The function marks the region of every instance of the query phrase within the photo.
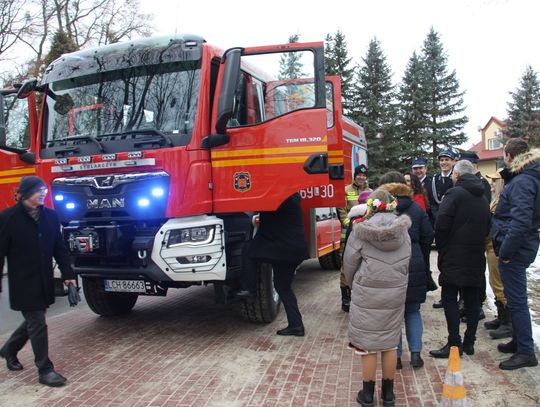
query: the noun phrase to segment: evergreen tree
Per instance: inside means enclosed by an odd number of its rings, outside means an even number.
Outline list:
[[[68,53],[73,52],[78,50],[78,48],[74,41],[61,29],[54,34],[50,49],[44,60],[45,66],[47,66],[62,55]]]
[[[467,116],[461,114],[465,111],[463,99],[464,92],[460,92],[458,79],[455,71],[448,73],[447,58],[438,34],[432,27],[424,42],[421,59],[424,65],[423,70],[424,75],[422,83],[426,107],[426,112],[429,122],[427,126],[427,138],[432,154],[433,160],[436,160],[439,149],[446,146],[456,146],[468,140],[462,129],[468,121]]]
[[[402,144],[396,134],[396,123],[395,90],[391,80],[392,73],[378,40],[374,38],[370,42],[366,56],[362,58],[362,64],[357,67],[357,86],[354,93],[354,104],[352,118],[356,121],[362,123],[365,129],[368,146],[368,162],[370,170],[370,180],[376,182],[381,175],[390,170],[398,170],[400,155]]]
[[[301,78],[307,76],[302,71],[303,64],[300,60],[302,55],[300,52],[288,52],[281,55],[279,63],[280,67],[278,77],[280,80]],[[294,34],[289,37],[288,43],[298,43],[300,35],[298,34]]]
[[[404,167],[408,167],[412,159],[416,157],[423,157],[425,154],[426,142],[426,130],[428,123],[426,112],[427,108],[425,102],[425,98],[422,82],[424,74],[423,69],[423,63],[418,55],[415,51],[408,61],[399,91],[399,111],[398,115],[399,119],[399,136],[403,142],[402,161]]]
[[[540,81],[538,80],[537,73],[531,66],[527,66],[525,71],[520,80],[520,84],[518,88],[515,92],[510,92],[512,99],[507,108],[508,118],[506,121],[508,128],[506,132],[510,137],[522,137],[528,140],[530,144],[536,146],[540,145]]]
[[[344,114],[350,114],[352,105],[352,96],[354,73],[354,68],[350,66],[352,58],[348,56],[347,42],[343,33],[339,29],[333,36],[329,34],[326,37],[325,60],[325,69],[326,75],[337,75],[341,77],[342,97],[342,103]]]

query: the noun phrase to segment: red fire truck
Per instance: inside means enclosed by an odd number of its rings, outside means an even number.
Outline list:
[[[84,50],[62,56],[47,68],[40,83],[31,79],[20,86],[0,91],[3,115],[0,119],[0,209],[12,205],[14,191],[22,175],[36,174],[46,180],[51,190],[46,205],[56,209],[61,219],[66,244],[72,255],[74,268],[81,277],[87,303],[94,312],[103,316],[124,314],[133,308],[139,295],[165,295],[168,289],[213,283],[216,301],[226,303],[229,290],[238,288],[243,247],[256,233],[258,212],[275,210],[290,194],[301,191],[312,258],[317,256],[326,268],[339,267],[339,223],[332,208],[344,205],[344,180],[351,181],[351,165],[365,160],[365,138],[361,127],[341,117],[340,78],[324,76],[324,51],[322,42],[221,50],[195,35],[144,39]],[[279,309],[279,299],[272,287],[272,266],[262,263],[258,267],[258,299],[241,304],[245,317],[253,321],[272,322]],[[296,71],[286,73],[283,67],[292,60]],[[35,92],[43,95],[37,110]]]

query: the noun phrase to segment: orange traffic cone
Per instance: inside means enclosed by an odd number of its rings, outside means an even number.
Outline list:
[[[464,407],[468,406],[464,384],[463,375],[461,371],[460,364],[459,349],[455,346],[451,346],[447,371],[444,382],[442,395],[440,403],[440,407]]]

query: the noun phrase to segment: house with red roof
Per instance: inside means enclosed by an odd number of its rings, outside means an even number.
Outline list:
[[[479,157],[478,168],[483,175],[495,173],[498,169],[504,167],[503,155],[504,139],[506,139],[505,133],[507,126],[505,122],[492,116],[487,123],[481,130],[482,140],[468,150],[471,151],[475,151]]]

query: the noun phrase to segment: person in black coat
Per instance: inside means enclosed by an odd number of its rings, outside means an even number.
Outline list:
[[[429,351],[431,356],[441,358],[448,358],[451,346],[458,346],[463,351],[470,355],[474,354],[474,347],[480,307],[479,294],[486,267],[485,248],[485,240],[488,234],[490,225],[490,214],[489,205],[484,196],[484,189],[480,180],[475,174],[474,166],[470,162],[462,160],[455,165],[453,172],[454,187],[448,191],[441,204],[435,226],[435,236],[437,248],[439,252],[438,263],[440,272],[439,283],[442,288],[442,298],[448,331],[448,340],[446,345],[438,350]],[[463,295],[466,309],[467,326],[462,343],[459,333],[459,326],[460,318],[457,298],[460,288]]]
[[[75,275],[70,264],[69,255],[62,238],[59,219],[55,211],[44,207],[43,203],[47,193],[47,189],[44,182],[36,176],[22,177],[18,188],[19,202],[0,213],[0,269],[2,269],[4,258],[8,259],[8,280],[10,303],[12,310],[23,312],[24,321],[15,331],[0,350],[0,356],[6,359],[7,369],[12,370],[22,370],[24,366],[17,360],[17,354],[30,339],[39,373],[39,383],[55,387],[63,385],[66,379],[55,371],[53,365],[48,356],[48,339],[45,315],[47,308],[54,303],[54,278],[52,262],[53,256],[61,271],[64,283],[76,285]]]
[[[411,354],[410,359],[411,366],[415,368],[423,367],[424,363],[421,357],[423,329],[423,324],[421,314],[421,304],[426,301],[427,282],[431,275],[426,269],[424,261],[424,249],[430,246],[433,240],[433,229],[427,213],[412,199],[413,191],[406,185],[404,176],[397,172],[389,172],[380,178],[380,187],[386,190],[397,198],[398,204],[395,212],[399,215],[408,215],[412,222],[408,231],[411,241],[411,257],[409,265],[408,283],[405,310],[405,325],[407,340]],[[398,346],[398,354],[397,369],[401,368],[402,341],[400,337],[400,342]]]
[[[301,262],[309,257],[303,221],[300,195],[295,193],[284,201],[276,211],[260,212],[260,226],[249,248],[248,255],[255,262],[272,264],[274,275],[274,286],[282,301],[287,315],[288,327],[277,331],[277,335],[285,335],[304,336],[304,327],[301,314],[298,307],[296,297],[292,288],[292,283],[296,269]]]

